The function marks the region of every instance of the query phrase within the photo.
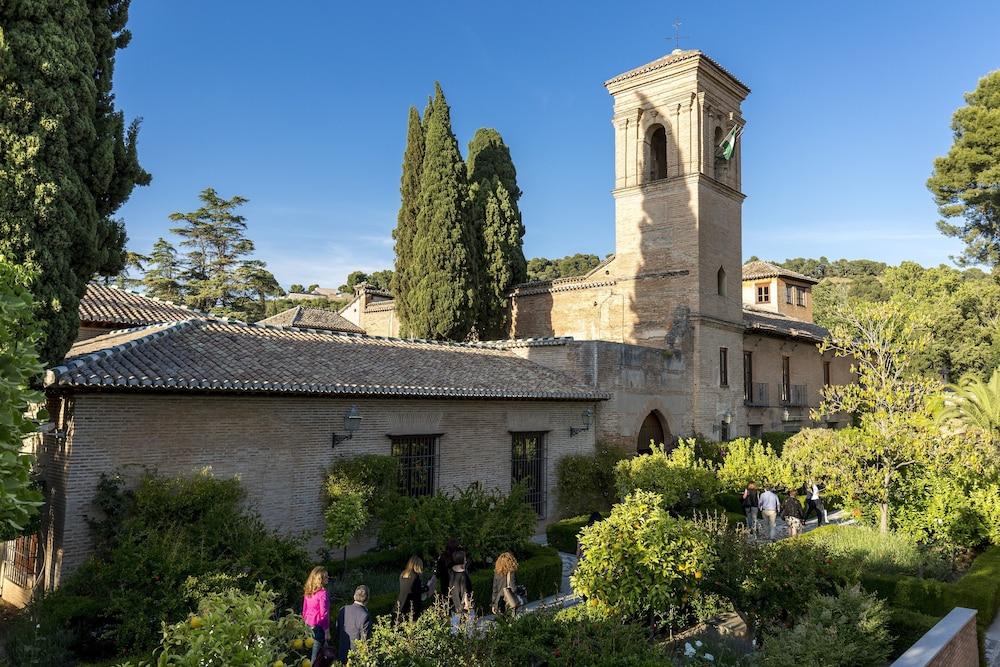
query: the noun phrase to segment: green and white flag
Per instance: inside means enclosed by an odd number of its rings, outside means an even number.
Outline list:
[[[718,148],[720,156],[727,161],[730,160],[735,149],[736,143],[742,131],[743,125],[735,125],[723,139]]]

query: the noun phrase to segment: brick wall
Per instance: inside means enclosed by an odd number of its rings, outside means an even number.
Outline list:
[[[337,458],[367,453],[389,454],[389,434],[439,433],[439,487],[445,489],[478,481],[490,488],[510,489],[511,446],[510,431],[546,430],[548,507],[554,508],[555,465],[564,454],[594,451],[593,430],[570,437],[568,428],[579,425],[581,411],[590,404],[575,402],[384,400],[359,400],[319,398],[245,397],[94,393],[76,395],[70,402],[70,435],[62,446],[46,453],[40,461],[47,474],[65,477],[64,486],[54,490],[58,499],[53,527],[54,547],[62,550],[62,573],[77,568],[92,548],[85,521],[100,473],[121,469],[128,480],[137,478],[146,466],[168,475],[187,475],[209,466],[217,476],[240,476],[247,488],[250,500],[269,527],[290,534],[322,530],[322,490],[324,469]],[[344,416],[351,405],[357,405],[362,417],[362,427],[354,437],[331,450],[331,433],[344,431]],[[50,566],[50,576],[57,577],[59,568]],[[312,540],[310,547],[321,547],[319,538]]]
[[[976,610],[957,607],[940,621],[909,649],[893,663],[891,667],[980,667],[980,657],[976,626]]]

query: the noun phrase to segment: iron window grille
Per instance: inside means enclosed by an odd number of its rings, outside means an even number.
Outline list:
[[[545,432],[512,432],[512,452],[511,483],[512,487],[519,483],[523,483],[527,491],[526,501],[532,506],[539,517],[544,517],[546,509],[546,461]]]
[[[27,588],[37,572],[38,534],[18,536],[7,549],[8,572],[5,576],[13,583],[23,588]]]
[[[728,348],[722,347],[719,350],[719,357],[720,371],[719,380],[720,386],[724,387],[728,386]]]
[[[404,436],[391,436],[391,455],[397,459],[397,471],[398,487],[401,494],[413,497],[432,495],[436,487],[436,476],[438,468],[438,435],[406,435]]]

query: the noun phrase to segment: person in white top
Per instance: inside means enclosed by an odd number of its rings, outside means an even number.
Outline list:
[[[815,511],[817,518],[817,527],[822,526],[826,521],[826,514],[822,499],[820,496],[820,487],[814,482],[810,481],[808,486],[809,490],[809,495],[805,514],[803,520],[803,525],[809,518],[811,512]]]

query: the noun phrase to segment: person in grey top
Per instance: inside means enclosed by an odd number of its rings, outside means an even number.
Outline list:
[[[768,528],[769,539],[773,541],[776,536],[776,519],[781,506],[780,501],[778,497],[771,488],[767,488],[764,493],[760,496],[760,509]]]

